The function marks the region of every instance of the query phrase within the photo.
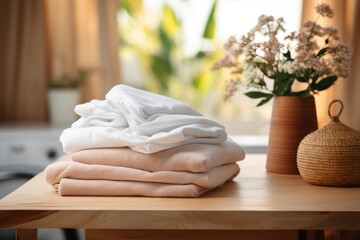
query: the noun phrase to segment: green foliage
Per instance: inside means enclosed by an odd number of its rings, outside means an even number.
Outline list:
[[[333,85],[335,81],[336,81],[338,77],[334,75],[332,76],[331,76],[324,78],[320,81],[317,83],[316,84],[314,90],[319,91],[325,90],[326,89]]]
[[[324,47],[326,48],[322,48],[321,51],[320,49],[316,56],[317,57],[319,58],[323,56],[324,54],[325,56],[326,51],[327,53],[328,47]]]
[[[210,92],[214,90],[218,83],[215,79],[217,75],[210,73],[209,70],[220,49],[210,52],[200,48],[199,51],[192,56],[185,56],[182,38],[183,30],[183,24],[169,4],[164,4],[161,10],[161,15],[158,22],[154,25],[150,25],[145,16],[147,14],[144,10],[142,1],[121,0],[119,5],[126,6],[120,10],[127,13],[126,23],[119,22],[121,26],[120,35],[122,42],[122,49],[128,49],[135,55],[142,65],[146,73],[146,77],[143,87],[151,91],[165,94],[183,101],[197,107],[207,101],[206,99]],[[218,1],[214,1],[206,21],[202,36],[204,41],[215,41],[216,27],[215,15]],[[139,41],[139,35],[143,37],[142,41]]]
[[[215,16],[217,5],[217,1],[215,1],[212,7],[208,18],[207,21],[204,31],[203,36],[203,38],[210,39],[214,39],[216,34],[216,25]]]
[[[143,9],[142,0],[132,0],[130,1],[118,0],[118,6],[123,9],[127,11],[129,15],[132,15],[136,13],[137,12],[141,12]]]
[[[257,106],[259,106],[263,105],[269,101],[270,101],[273,96],[274,95],[270,93],[266,93],[258,91],[253,91],[245,93],[245,95],[251,98],[256,99],[262,99],[258,104]]]
[[[73,88],[78,88],[86,82],[92,71],[93,70],[88,69],[80,68],[77,73],[73,75],[65,74],[61,76],[50,81],[50,85],[49,86],[50,88],[54,88],[63,89],[70,88],[75,89]]]
[[[160,41],[161,48],[159,48],[158,52],[149,54],[149,57],[151,69],[160,87],[161,91],[167,92],[169,84],[168,85],[169,80],[174,73],[173,65],[172,60],[172,56],[177,48],[177,42],[176,42],[181,24],[178,20],[176,16],[174,11],[170,8],[168,4],[165,4],[162,10],[162,16],[160,24],[156,32],[157,36]]]
[[[273,75],[269,74],[269,70],[274,67],[266,62],[257,62],[259,61],[253,63],[267,78],[274,81],[273,88],[271,91],[267,88],[264,79],[259,79],[257,85],[260,90],[258,91],[253,91],[245,93],[245,95],[251,98],[256,99],[262,99],[257,106],[260,106],[266,103],[274,96],[298,96],[302,98],[305,98],[324,90],[325,90],[331,86],[335,83],[338,77],[336,75],[326,76],[322,76],[322,78],[319,78],[319,74],[313,69],[308,69],[301,71],[296,71],[292,73],[288,73],[283,71],[276,71]],[[298,81],[302,83],[307,83],[308,87],[304,90],[297,92],[292,91],[292,87],[295,81]],[[328,47],[324,47],[319,50],[315,56],[315,57],[320,58],[324,56],[328,51]],[[294,60],[291,55],[290,51],[285,52],[287,53],[282,53],[286,61],[292,62]]]
[[[293,76],[290,74],[283,72],[279,72],[275,74],[274,81],[274,86],[273,93],[276,95],[282,96],[287,95],[291,95],[291,87],[294,81]]]
[[[173,74],[172,66],[170,62],[169,57],[168,55],[163,56],[157,55],[150,55],[150,61],[152,73],[155,75],[158,82],[159,83],[162,90],[166,90],[168,87],[168,81],[169,77]]]
[[[287,61],[293,61],[292,57],[291,59],[291,54],[289,50],[285,53],[282,53],[284,57],[285,57]]]
[[[168,4],[165,4],[163,8],[161,24],[161,28],[165,29],[164,30],[164,32],[168,33],[170,36],[175,37],[178,33],[179,29],[181,26],[181,24],[177,18],[175,13],[170,7]]]

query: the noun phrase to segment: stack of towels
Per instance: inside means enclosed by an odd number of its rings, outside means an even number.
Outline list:
[[[174,99],[123,85],[117,85],[110,90],[103,101],[95,100],[76,106],[74,111],[81,117],[62,133],[60,140],[66,153],[70,154],[70,161],[62,161],[51,164],[45,169],[46,180],[57,190],[60,195],[77,195],[88,196],[92,195],[115,196],[187,197],[195,197],[219,186],[232,179],[239,173],[240,169],[236,162],[242,160],[245,156],[243,149],[228,137],[223,126],[216,122],[203,116],[192,108]]]

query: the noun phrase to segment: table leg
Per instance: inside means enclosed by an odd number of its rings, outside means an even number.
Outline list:
[[[324,231],[322,230],[299,230],[298,240],[325,240],[324,235]]]
[[[37,229],[16,229],[16,239],[19,240],[37,240]]]
[[[298,240],[297,231],[291,230],[252,230],[121,230],[117,229],[113,230],[107,229],[85,229],[85,236],[86,240],[100,240],[107,239],[105,240],[136,239],[146,240],[144,239],[153,240],[181,240],[185,239],[190,240],[220,240],[218,239],[235,240],[243,239],[250,240],[261,240],[265,239],[270,240]]]
[[[331,230],[326,230],[325,233],[325,240],[359,240],[360,238],[360,231],[347,231],[339,230],[341,231]]]

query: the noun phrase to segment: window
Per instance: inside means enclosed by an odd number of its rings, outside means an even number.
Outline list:
[[[263,14],[286,18],[285,19],[288,32],[297,30],[300,26],[301,0],[292,1],[290,5],[287,0],[255,0],[251,1],[241,0],[223,0],[219,1],[209,0],[170,0],[120,0],[119,4],[118,19],[119,33],[121,40],[119,52],[123,82],[129,85],[166,95],[187,103],[205,115],[215,119],[224,124],[229,134],[244,134],[248,135],[267,134],[271,111],[271,102],[256,109],[256,101],[248,98],[239,92],[228,102],[224,103],[222,99],[223,90],[226,73],[219,71],[210,71],[212,64],[223,56],[223,44],[230,35],[240,36],[250,30],[257,22],[258,17]]]

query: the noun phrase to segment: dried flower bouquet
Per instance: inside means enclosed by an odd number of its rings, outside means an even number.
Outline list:
[[[284,27],[285,23],[283,18],[276,19],[272,16],[267,16],[263,15],[259,17],[257,25],[246,34],[239,39],[232,35],[224,46],[227,51],[225,57],[214,63],[212,69],[226,68],[230,69],[230,74],[231,78],[227,80],[224,98],[225,100],[229,99],[240,86],[252,90],[245,93],[246,96],[260,100],[258,107],[268,102],[274,95],[279,96],[298,96],[304,98],[313,95],[330,87],[340,77],[348,77],[350,73],[352,50],[351,46],[344,44],[339,41],[338,31],[331,27],[323,27],[317,23],[319,17],[331,18],[334,16],[334,12],[329,5],[322,3],[315,7],[318,16],[315,21],[309,21],[304,24],[302,31],[287,34]],[[295,81],[305,83],[306,87],[301,91],[293,91],[292,87]],[[281,41],[278,39],[283,35]]]

